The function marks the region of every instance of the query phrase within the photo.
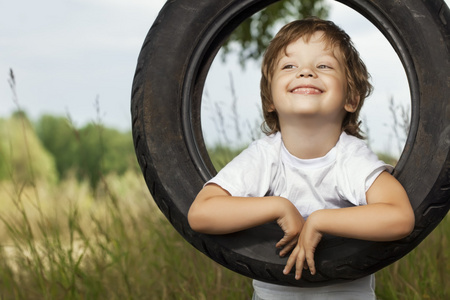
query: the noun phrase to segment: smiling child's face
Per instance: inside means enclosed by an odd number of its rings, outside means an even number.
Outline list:
[[[281,124],[292,118],[317,118],[321,121],[341,123],[346,113],[354,111],[353,107],[347,104],[347,84],[345,72],[345,67],[340,50],[336,47],[330,47],[322,38],[323,32],[315,32],[307,43],[303,37],[288,45],[285,51],[279,55],[272,78],[271,85],[273,104],[272,110],[276,111]]]

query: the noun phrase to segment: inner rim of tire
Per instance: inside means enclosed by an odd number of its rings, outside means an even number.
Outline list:
[[[206,150],[203,138],[200,119],[200,111],[201,99],[206,77],[212,62],[224,41],[235,28],[248,17],[277,1],[275,0],[258,1],[254,0],[244,0],[230,6],[219,16],[211,22],[211,26],[204,32],[191,57],[190,63],[187,69],[182,91],[182,113],[181,117],[185,141],[191,157],[200,175],[204,181],[209,180],[216,172],[212,165]],[[408,79],[411,97],[411,121],[410,128],[404,149],[394,171],[401,171],[407,161],[413,145],[418,126],[419,88],[417,77],[412,60],[403,40],[396,30],[393,24],[388,20],[368,0],[357,4],[355,0],[338,0],[343,4],[357,11],[375,25],[387,39],[398,55],[403,65]]]

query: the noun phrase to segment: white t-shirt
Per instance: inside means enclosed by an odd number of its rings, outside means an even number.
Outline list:
[[[343,132],[335,147],[322,157],[313,159],[300,159],[290,154],[282,142],[281,133],[277,132],[254,142],[246,149],[229,163],[213,178],[207,183],[215,183],[227,191],[233,196],[248,197],[279,196],[289,199],[296,207],[305,219],[315,210],[340,208],[367,204],[365,194],[380,173],[385,170],[392,171],[392,167],[379,160],[377,156],[369,149],[364,141]],[[346,299],[353,299],[353,295],[358,295],[359,299],[371,299],[361,298],[362,292],[374,299],[374,279],[372,275],[353,282],[328,286],[321,288],[304,288],[280,286],[254,280],[255,293],[262,299],[303,299],[308,294],[308,299],[327,299],[332,295],[334,300],[339,295]],[[311,298],[314,293],[317,297]]]

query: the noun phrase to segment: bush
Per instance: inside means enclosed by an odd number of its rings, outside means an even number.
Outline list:
[[[54,159],[44,147],[34,132],[31,125],[24,113],[17,113],[7,119],[0,119],[0,180],[12,180],[20,184],[29,183],[33,183],[40,180],[53,183],[57,181],[57,174]]]

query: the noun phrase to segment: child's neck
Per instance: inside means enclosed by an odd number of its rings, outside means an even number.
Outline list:
[[[337,143],[342,132],[341,126],[329,126],[311,127],[281,126],[281,130],[283,142],[287,150],[293,155],[302,159],[311,159],[325,156]]]

